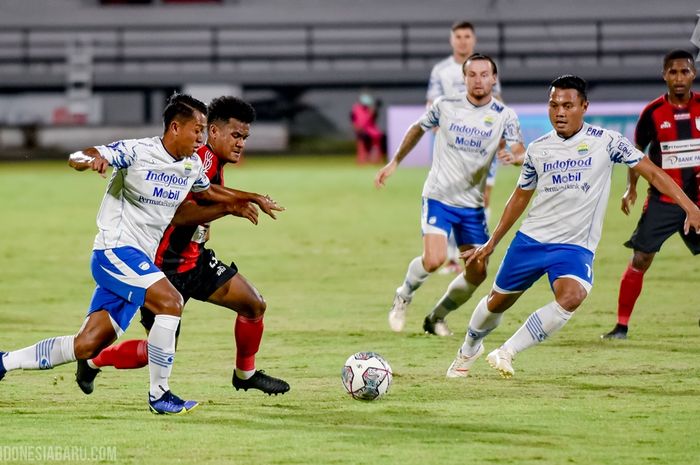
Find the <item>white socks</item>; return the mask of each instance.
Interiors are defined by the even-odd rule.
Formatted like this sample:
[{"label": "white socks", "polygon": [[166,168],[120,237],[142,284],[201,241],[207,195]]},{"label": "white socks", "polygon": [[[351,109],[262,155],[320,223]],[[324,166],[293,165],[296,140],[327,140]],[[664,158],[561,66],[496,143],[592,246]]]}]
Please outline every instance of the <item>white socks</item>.
[{"label": "white socks", "polygon": [[555,300],[537,310],[529,316],[523,326],[516,331],[502,346],[513,355],[514,355],[545,340],[563,327],[574,313],[564,310]]},{"label": "white socks", "polygon": [[74,342],[75,336],[62,336],[43,340],[29,347],[7,353],[3,358],[3,363],[7,371],[19,369],[50,369],[57,366],[77,360],[74,353]]},{"label": "white socks", "polygon": [[168,380],[172,370],[175,352],[175,335],[180,319],[178,316],[160,314],[155,316],[154,323],[148,337],[148,363],[150,375],[150,395],[152,400],[157,400],[169,389]]},{"label": "white socks", "polygon": [[478,286],[468,282],[462,272],[448,285],[447,291],[437,303],[430,315],[431,322],[439,319],[443,319],[452,311],[456,309],[466,302],[472,295]]},{"label": "white socks", "polygon": [[422,264],[422,257],[418,256],[412,260],[409,264],[406,276],[403,284],[398,288],[396,292],[407,301],[411,300],[416,290],[423,284],[430,274],[424,268]]},{"label": "white socks", "polygon": [[475,354],[483,339],[494,329],[499,325],[503,317],[503,313],[493,313],[488,310],[487,305],[487,301],[488,295],[480,300],[471,317],[464,342],[460,349],[462,355],[471,356]]}]

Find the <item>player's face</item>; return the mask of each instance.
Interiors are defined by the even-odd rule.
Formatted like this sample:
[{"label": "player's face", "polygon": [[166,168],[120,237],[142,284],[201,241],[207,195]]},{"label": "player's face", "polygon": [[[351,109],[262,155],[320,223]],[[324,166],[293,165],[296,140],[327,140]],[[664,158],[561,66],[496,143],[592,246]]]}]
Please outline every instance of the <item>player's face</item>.
[{"label": "player's face", "polygon": [[681,98],[688,97],[690,93],[692,84],[696,74],[696,70],[694,65],[690,59],[673,59],[663,73],[663,77],[668,87],[669,94],[677,98]]},{"label": "player's face", "polygon": [[236,163],[239,161],[250,133],[250,124],[242,122],[231,117],[226,124],[216,123],[210,125],[209,130],[209,137],[208,144],[218,156],[227,162]]},{"label": "player's face", "polygon": [[490,97],[493,87],[496,82],[496,77],[493,73],[491,63],[487,60],[472,60],[466,66],[465,83],[467,87],[469,96],[477,100],[481,100]]},{"label": "player's face", "polygon": [[179,159],[190,156],[204,143],[206,124],[206,118],[204,114],[195,110],[193,117],[186,120],[174,120],[171,124],[171,130],[173,131],[175,144],[175,152],[174,156]]},{"label": "player's face", "polygon": [[552,88],[550,92],[550,96],[548,108],[549,118],[552,125],[559,136],[567,138],[575,134],[583,126],[583,118],[588,106],[588,102],[581,97],[576,89],[568,89]]},{"label": "player's face", "polygon": [[472,54],[476,43],[476,37],[473,30],[468,28],[462,28],[451,32],[450,43],[454,54],[461,56],[465,58]]}]

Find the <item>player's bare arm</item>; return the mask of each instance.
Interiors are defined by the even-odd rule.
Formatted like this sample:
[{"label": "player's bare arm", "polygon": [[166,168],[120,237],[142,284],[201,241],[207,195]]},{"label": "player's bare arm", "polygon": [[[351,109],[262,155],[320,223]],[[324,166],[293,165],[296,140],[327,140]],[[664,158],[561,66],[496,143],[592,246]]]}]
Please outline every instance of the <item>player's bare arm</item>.
[{"label": "player's bare arm", "polygon": [[214,188],[215,193],[223,196],[234,205],[239,205],[243,202],[251,202],[258,205],[262,211],[272,218],[276,220],[275,211],[281,212],[286,209],[268,195],[265,195],[238,190],[219,185],[213,185],[210,187]]},{"label": "player's bare arm", "polygon": [[649,183],[653,185],[662,193],[672,198],[686,213],[686,219],[684,225],[684,233],[687,235],[692,227],[696,232],[700,232],[700,209],[692,202],[678,185],[674,182],[670,176],[652,162],[646,156],[632,169],[637,173],[645,178]]},{"label": "player's bare arm", "polygon": [[[497,157],[502,164],[509,165],[521,165],[524,161],[526,149],[522,143],[514,143],[507,149],[503,143],[503,146],[499,145],[499,149],[497,153]],[[501,142],[504,142],[502,138]]]},{"label": "player's bare arm", "polygon": [[246,218],[254,224],[258,225],[258,211],[256,205],[250,201],[238,199],[232,199],[230,195],[221,186],[212,184],[209,189],[196,193],[192,193],[193,197],[198,203],[213,204],[223,204],[229,211],[230,215]]},{"label": "player's bare arm", "polygon": [[632,207],[635,203],[637,198],[637,193],[636,188],[638,179],[640,175],[636,171],[632,169],[628,169],[627,183],[627,187],[625,191],[621,200],[621,209],[625,215],[629,215]]},{"label": "player's bare arm", "polygon": [[248,202],[242,200],[240,205],[236,205],[232,202],[207,205],[199,205],[193,200],[186,200],[178,208],[170,224],[176,226],[194,226],[210,222],[228,215],[243,217],[248,219],[255,224],[257,219],[257,210],[253,207],[247,210],[246,209]]},{"label": "player's bare arm", "polygon": [[534,193],[534,190],[526,190],[516,187],[505,206],[503,214],[490,239],[482,246],[464,251],[460,254],[460,258],[465,259],[465,265],[468,266],[473,260],[483,260],[492,254],[496,246],[513,225],[520,217],[527,207]]},{"label": "player's bare arm", "polygon": [[375,177],[375,187],[380,188],[384,186],[386,181],[395,171],[399,164],[417,144],[425,132],[417,122],[409,128],[404,137],[392,160],[387,163],[383,168],[381,168]]},{"label": "player's bare arm", "polygon": [[70,154],[69,159],[69,166],[78,171],[82,171],[90,169],[99,173],[103,178],[109,165],[106,159],[101,156],[96,148],[90,147]]}]

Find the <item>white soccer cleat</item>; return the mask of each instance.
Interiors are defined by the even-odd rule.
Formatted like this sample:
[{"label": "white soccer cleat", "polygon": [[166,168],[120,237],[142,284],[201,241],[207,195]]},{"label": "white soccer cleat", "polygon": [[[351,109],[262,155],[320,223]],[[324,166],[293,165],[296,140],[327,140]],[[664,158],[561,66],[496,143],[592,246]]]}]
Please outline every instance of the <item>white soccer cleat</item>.
[{"label": "white soccer cleat", "polygon": [[487,360],[491,367],[497,370],[503,378],[511,378],[514,374],[514,370],[512,365],[513,355],[507,350],[502,347],[488,353]]},{"label": "white soccer cleat", "polygon": [[476,360],[483,354],[484,350],[483,344],[481,344],[475,354],[471,356],[463,356],[461,353],[461,347],[458,351],[457,355],[447,371],[446,376],[448,378],[460,378],[467,377],[471,367]]},{"label": "white soccer cleat", "polygon": [[390,311],[388,317],[389,325],[392,331],[397,332],[401,332],[405,325],[407,309],[411,299],[406,299],[398,294],[396,294]]}]

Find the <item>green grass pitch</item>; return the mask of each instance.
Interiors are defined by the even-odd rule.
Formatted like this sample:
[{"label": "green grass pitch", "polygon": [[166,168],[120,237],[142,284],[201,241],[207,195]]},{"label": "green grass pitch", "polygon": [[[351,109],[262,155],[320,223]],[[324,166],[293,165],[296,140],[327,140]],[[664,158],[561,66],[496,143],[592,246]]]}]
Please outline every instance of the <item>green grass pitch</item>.
[{"label": "green grass pitch", "polygon": [[[560,334],[517,357],[515,379],[503,380],[480,359],[468,380],[448,380],[443,377],[461,341],[474,304],[487,292],[510,237],[500,245],[489,264],[489,276],[473,299],[448,318],[456,336],[442,339],[421,334],[421,322],[452,277],[435,275],[419,291],[410,309],[406,332],[396,335],[389,330],[385,316],[410,259],[420,253],[420,194],[426,169],[401,168],[381,192],[373,188],[374,167],[356,167],[350,158],[281,158],[253,156],[242,166],[226,168],[227,185],[271,195],[288,209],[275,222],[265,216],[257,227],[234,217],[214,222],[210,244],[222,260],[235,260],[242,273],[257,286],[268,302],[265,333],[257,367],[288,380],[293,390],[284,396],[269,397],[257,392],[234,391],[229,382],[233,365],[232,313],[194,300],[187,305],[171,385],[176,394],[201,401],[201,407],[182,418],[150,415],[146,405],[148,371],[107,369],[96,379],[96,392],[85,397],[74,383],[74,364],[44,372],[11,372],[0,384],[0,460],[11,464],[13,451],[28,447],[112,447],[116,454],[104,463],[137,464],[586,464],[688,464],[700,462],[700,343],[698,281],[700,266],[676,236],[665,245],[648,274],[627,341],[600,342],[599,336],[614,326],[618,284],[631,252],[622,246],[636,224],[641,204],[628,219],[618,209],[626,173],[617,167],[603,236],[595,261],[595,285],[591,295]],[[76,333],[82,321],[94,286],[88,269],[97,209],[107,182],[93,173],[76,173],[62,163],[0,164],[0,196],[3,200],[0,251],[0,350],[21,348],[47,337]],[[341,387],[340,371],[347,356],[363,349],[381,353],[395,369],[392,389],[382,400],[368,403],[352,400]],[[553,298],[544,278],[525,294],[486,342],[487,351],[504,341],[532,311]],[[517,178],[517,169],[509,167],[500,170],[492,208],[492,228]],[[136,320],[124,338],[144,337]]]}]

